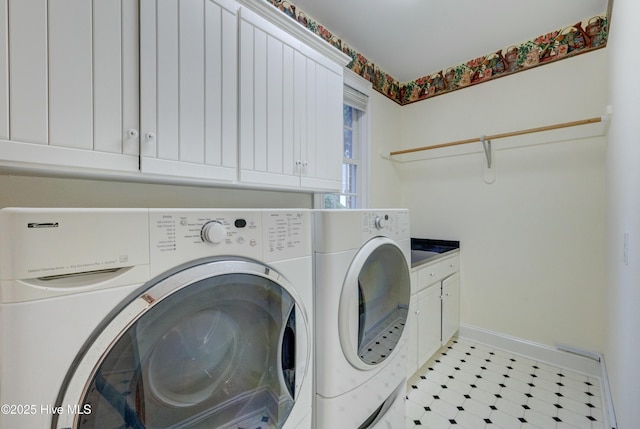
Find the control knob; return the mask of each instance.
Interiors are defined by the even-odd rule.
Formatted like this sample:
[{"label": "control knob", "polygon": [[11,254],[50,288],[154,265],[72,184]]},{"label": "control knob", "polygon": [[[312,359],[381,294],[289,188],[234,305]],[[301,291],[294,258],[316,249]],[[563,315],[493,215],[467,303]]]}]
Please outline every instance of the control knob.
[{"label": "control knob", "polygon": [[386,222],[387,216],[383,217],[377,216],[375,219],[374,223],[376,228],[379,229],[384,229],[386,226]]},{"label": "control knob", "polygon": [[224,227],[221,222],[215,221],[210,221],[205,224],[202,228],[201,233],[201,237],[204,242],[214,244],[219,244],[225,239],[226,235],[226,231]]}]

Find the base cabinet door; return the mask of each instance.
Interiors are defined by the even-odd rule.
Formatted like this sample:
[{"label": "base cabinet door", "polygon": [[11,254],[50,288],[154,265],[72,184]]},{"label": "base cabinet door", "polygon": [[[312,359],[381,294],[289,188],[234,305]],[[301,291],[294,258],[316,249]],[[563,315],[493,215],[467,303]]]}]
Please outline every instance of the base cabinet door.
[{"label": "base cabinet door", "polygon": [[460,280],[459,273],[455,273],[442,281],[442,345],[447,344],[457,331],[459,326],[460,314],[459,304],[460,298]]},{"label": "base cabinet door", "polygon": [[409,354],[407,372],[407,378],[412,377],[418,369],[424,365],[440,348],[448,343],[458,330],[459,326],[460,312],[459,308],[460,290],[459,257],[457,254],[450,257],[423,266],[411,273],[412,292],[410,310],[407,323],[409,335]]},{"label": "base cabinet door", "polygon": [[441,313],[440,290],[440,282],[418,293],[418,368],[425,364],[428,360],[441,346]]},{"label": "base cabinet door", "polygon": [[143,173],[229,182],[236,180],[237,153],[237,3],[227,0],[186,0],[180,1],[140,0],[141,26],[141,169]]},{"label": "base cabinet door", "polygon": [[[418,294],[411,294],[410,303],[410,310],[407,317],[406,328],[408,339],[408,350],[407,373],[407,378],[411,377],[418,369],[418,307],[417,309],[418,301]],[[414,277],[416,273],[412,273],[412,283]]]},{"label": "base cabinet door", "polygon": [[98,170],[137,171],[139,150],[138,129],[139,120],[138,31],[138,6],[133,2],[68,0],[64,1],[0,0],[0,66],[0,158],[2,162],[26,163],[37,168],[42,166],[69,167]]}]

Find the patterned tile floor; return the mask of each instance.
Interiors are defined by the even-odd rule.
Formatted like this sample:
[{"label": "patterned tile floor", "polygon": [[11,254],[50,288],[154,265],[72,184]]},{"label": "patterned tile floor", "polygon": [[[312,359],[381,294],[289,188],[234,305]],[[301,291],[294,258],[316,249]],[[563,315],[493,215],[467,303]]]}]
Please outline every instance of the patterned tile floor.
[{"label": "patterned tile floor", "polygon": [[391,322],[382,324],[370,335],[374,338],[365,346],[361,348],[360,358],[365,362],[372,365],[376,364],[386,359],[390,354],[399,340],[403,331],[404,322],[406,319],[406,314],[401,318],[396,319]]},{"label": "patterned tile floor", "polygon": [[410,379],[407,399],[406,429],[605,429],[600,383],[599,379],[532,360],[528,358],[467,340],[455,338]]}]

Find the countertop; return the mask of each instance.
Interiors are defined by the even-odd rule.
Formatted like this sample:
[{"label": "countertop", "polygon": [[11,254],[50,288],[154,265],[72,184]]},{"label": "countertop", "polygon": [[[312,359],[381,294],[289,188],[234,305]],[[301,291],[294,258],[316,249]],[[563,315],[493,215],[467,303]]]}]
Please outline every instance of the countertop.
[{"label": "countertop", "polygon": [[411,250],[411,269],[417,268],[421,266],[450,256],[454,254],[459,253],[459,249],[454,249],[449,251],[442,253],[428,251],[416,250]]},{"label": "countertop", "polygon": [[456,241],[424,238],[419,238],[411,237],[411,268],[415,268],[438,260],[459,252],[460,241]]}]

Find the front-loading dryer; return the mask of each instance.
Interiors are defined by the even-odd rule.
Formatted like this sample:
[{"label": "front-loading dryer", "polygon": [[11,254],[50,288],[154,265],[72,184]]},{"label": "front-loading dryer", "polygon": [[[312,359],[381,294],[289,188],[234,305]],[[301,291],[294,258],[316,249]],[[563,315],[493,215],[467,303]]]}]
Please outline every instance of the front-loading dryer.
[{"label": "front-loading dryer", "polygon": [[312,273],[310,212],[305,210],[121,209],[0,209],[0,298],[1,335],[0,428],[243,428],[248,427],[299,429],[311,429],[312,387]]},{"label": "front-loading dryer", "polygon": [[404,427],[404,419],[407,352],[407,335],[404,329],[409,308],[410,294],[409,256],[410,252],[409,213],[404,209],[372,210],[314,210],[314,244],[316,377],[315,418],[317,429],[341,427],[354,429],[387,428],[395,429]]}]

